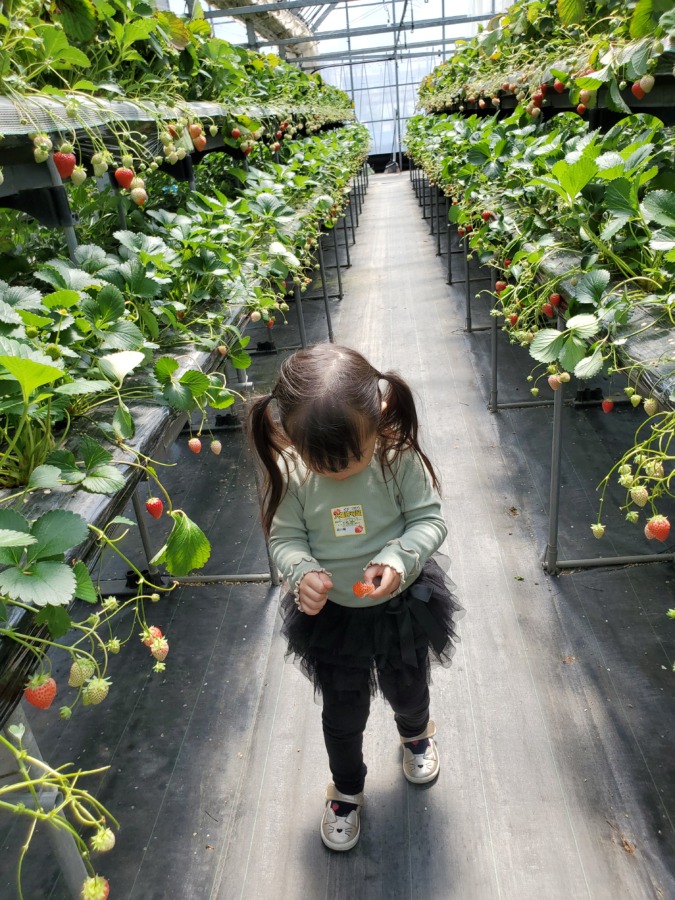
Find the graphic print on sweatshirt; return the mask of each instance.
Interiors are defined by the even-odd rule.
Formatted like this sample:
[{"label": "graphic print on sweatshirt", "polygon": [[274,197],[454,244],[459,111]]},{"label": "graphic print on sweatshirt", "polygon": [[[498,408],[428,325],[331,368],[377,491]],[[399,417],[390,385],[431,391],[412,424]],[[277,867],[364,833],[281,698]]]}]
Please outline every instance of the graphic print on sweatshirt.
[{"label": "graphic print on sweatshirt", "polygon": [[331,514],[334,532],[336,537],[341,537],[366,534],[365,518],[362,505],[350,505],[337,507],[331,509]]}]

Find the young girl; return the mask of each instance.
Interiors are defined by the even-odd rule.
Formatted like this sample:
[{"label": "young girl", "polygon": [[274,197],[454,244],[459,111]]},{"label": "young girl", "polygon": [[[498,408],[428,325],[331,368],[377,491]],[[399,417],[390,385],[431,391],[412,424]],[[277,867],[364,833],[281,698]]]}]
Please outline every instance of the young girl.
[{"label": "young girl", "polygon": [[[283,631],[289,650],[323,698],[322,724],[333,782],[328,786],[320,833],[324,844],[334,850],[349,850],[358,842],[366,767],[362,753],[363,735],[369,713],[370,697],[379,689],[391,705],[403,748],[403,773],[410,783],[427,783],[436,777],[440,768],[434,723],[429,718],[429,649],[437,662],[449,664],[455,637],[453,620],[461,609],[448,589],[449,581],[431,557],[446,537],[433,467],[418,445],[418,424],[412,393],[403,379],[391,372],[380,373],[358,352],[328,343],[295,353],[283,362],[272,393],[255,401],[250,412],[250,434],[264,470],[262,520],[273,560],[292,590],[282,599]],[[278,411],[278,425],[271,414],[274,400]]]}]

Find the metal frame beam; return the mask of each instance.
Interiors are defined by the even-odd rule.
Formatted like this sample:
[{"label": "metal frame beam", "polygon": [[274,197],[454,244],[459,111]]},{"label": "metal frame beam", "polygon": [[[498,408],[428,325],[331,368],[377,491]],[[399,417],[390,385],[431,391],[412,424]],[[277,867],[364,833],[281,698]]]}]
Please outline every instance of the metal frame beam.
[{"label": "metal frame beam", "polygon": [[444,25],[464,24],[489,21],[491,15],[479,15],[477,16],[458,16],[417,21],[413,24],[397,24],[386,26],[373,26],[348,30],[344,29],[338,31],[315,33],[309,38],[292,38],[260,42],[266,45],[289,45],[306,42],[310,40],[313,42],[337,39],[349,36],[351,38],[396,32],[400,30],[416,30],[433,27],[440,27]]},{"label": "metal frame beam", "polygon": [[[303,7],[336,5],[341,0],[281,0],[281,2],[270,3],[236,7],[231,7],[204,11],[204,18],[209,19],[224,17],[234,17],[244,15],[249,15],[264,14],[281,10],[288,10],[299,9]],[[368,4],[371,5],[381,5],[378,3]]]},{"label": "metal frame beam", "polygon": [[[350,54],[347,50],[320,54],[310,57],[301,57],[294,61],[294,65],[305,65],[311,67],[317,62],[346,60],[345,65],[352,61],[357,64],[370,62],[367,58],[360,61],[357,57],[366,57],[372,54],[393,53],[392,45],[382,45],[365,49],[353,49]],[[442,39],[437,41],[417,42],[408,44],[403,48],[399,45],[397,52],[400,58],[405,58],[409,51],[414,51],[424,48],[437,47],[440,55],[443,45]],[[470,40],[466,36],[446,40],[446,44]],[[435,55],[434,52],[415,53],[416,56]]]}]

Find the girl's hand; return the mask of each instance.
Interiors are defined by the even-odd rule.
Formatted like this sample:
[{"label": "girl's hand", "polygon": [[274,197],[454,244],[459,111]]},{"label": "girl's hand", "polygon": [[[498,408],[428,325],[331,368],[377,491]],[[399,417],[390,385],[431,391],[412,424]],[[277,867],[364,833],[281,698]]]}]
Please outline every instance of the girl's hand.
[{"label": "girl's hand", "polygon": [[316,615],[326,604],[328,597],[328,592],[334,585],[327,574],[319,572],[308,572],[302,578],[298,587],[298,597],[297,606],[304,613],[308,615]]},{"label": "girl's hand", "polygon": [[377,578],[379,581],[374,591],[368,595],[369,598],[376,599],[382,599],[394,593],[400,586],[400,574],[388,565],[372,565],[367,567],[364,573],[364,583],[369,584],[374,584]]}]

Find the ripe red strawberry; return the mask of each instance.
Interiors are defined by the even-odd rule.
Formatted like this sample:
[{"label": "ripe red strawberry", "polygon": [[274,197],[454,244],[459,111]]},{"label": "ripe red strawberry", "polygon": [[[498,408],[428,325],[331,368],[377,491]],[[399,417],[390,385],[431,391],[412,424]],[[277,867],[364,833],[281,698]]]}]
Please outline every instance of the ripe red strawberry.
[{"label": "ripe red strawberry", "polygon": [[554,307],[558,307],[561,301],[561,295],[558,293],[551,293],[549,297],[549,303]]},{"label": "ripe red strawberry", "polygon": [[471,223],[470,223],[465,226],[465,227],[466,232],[468,233],[472,232],[473,228]]},{"label": "ripe red strawberry", "polygon": [[197,123],[193,123],[189,125],[189,131],[190,137],[194,140],[199,137],[203,134],[203,130],[202,126]]},{"label": "ripe red strawberry", "polygon": [[587,108],[584,104],[580,103],[579,103],[577,107],[577,112],[579,115],[583,115],[587,112]]},{"label": "ripe red strawberry", "polygon": [[591,90],[581,89],[579,97],[581,103],[587,105],[593,96]]},{"label": "ripe red strawberry", "polygon": [[270,317],[265,326],[269,329],[273,328],[275,324],[275,319],[274,317]]},{"label": "ripe red strawberry", "polygon": [[158,519],[160,518],[163,512],[163,502],[160,498],[152,497],[146,501],[146,510],[153,518]]},{"label": "ripe red strawberry", "polygon": [[515,313],[513,313],[508,316],[509,321],[512,326],[516,325],[518,321],[518,315]]},{"label": "ripe red strawberry", "polygon": [[548,302],[543,303],[541,308],[541,312],[548,317],[553,317],[554,313],[554,307]]},{"label": "ripe red strawberry", "polygon": [[507,284],[506,282],[502,280],[498,280],[495,284],[495,289],[497,293],[501,293],[503,291],[507,288]]},{"label": "ripe red strawberry", "polygon": [[56,151],[53,155],[53,160],[58,172],[62,179],[66,179],[71,176],[76,164],[76,159],[74,154],[71,152]]},{"label": "ripe red strawberry", "polygon": [[510,259],[505,259],[504,262],[504,268],[508,268],[512,263],[512,260]]},{"label": "ripe red strawberry", "polygon": [[196,150],[200,152],[204,150],[207,144],[207,139],[203,134],[193,139],[193,144]]},{"label": "ripe red strawberry", "polygon": [[614,401],[608,399],[604,399],[601,404],[603,412],[609,413],[613,410],[614,406]]},{"label": "ripe red strawberry", "polygon": [[357,598],[362,598],[369,595],[375,590],[375,586],[372,584],[367,584],[363,582],[358,582],[353,585],[353,592]]},{"label": "ripe red strawberry", "polygon": [[192,452],[196,454],[200,453],[202,447],[201,440],[197,437],[191,437],[188,442],[188,447]]},{"label": "ripe red strawberry", "polygon": [[483,220],[483,221],[487,222],[491,220],[494,216],[492,212],[488,210],[484,210],[481,215]]},{"label": "ripe red strawberry", "polygon": [[163,633],[159,627],[155,626],[150,626],[144,630],[141,636],[143,644],[148,647],[152,646],[153,640],[160,639],[163,637]]},{"label": "ripe red strawberry", "polygon": [[167,127],[167,129],[172,138],[177,138],[179,133],[176,127],[173,123],[170,123]]},{"label": "ripe red strawberry", "polygon": [[115,179],[122,188],[129,189],[132,181],[135,175],[132,169],[125,167],[119,167],[115,170],[114,175]]},{"label": "ripe red strawberry", "polygon": [[283,137],[283,132],[280,130],[278,130],[275,135],[278,140],[281,140]]},{"label": "ripe red strawberry", "polygon": [[237,128],[233,128],[231,132],[231,136],[235,139],[239,139],[241,135],[241,130]]},{"label": "ripe red strawberry", "polygon": [[82,900],[107,900],[110,890],[108,881],[103,876],[97,875],[95,876],[86,878],[82,886],[81,896]]},{"label": "ripe red strawberry", "polygon": [[464,228],[460,226],[457,230],[459,236],[464,236],[465,232],[465,230]]},{"label": "ripe red strawberry", "polygon": [[636,99],[641,100],[646,96],[646,93],[638,80],[632,84],[631,89],[632,94],[634,95]]},{"label": "ripe red strawberry", "polygon": [[46,709],[50,707],[57,692],[57,686],[55,680],[46,674],[35,674],[29,679],[24,690],[24,698],[32,705],[39,709]]},{"label": "ripe red strawberry", "polygon": [[648,539],[656,539],[660,541],[666,541],[670,532],[670,522],[665,516],[659,515],[654,516],[646,523],[644,531],[645,535]]},{"label": "ripe red strawberry", "polygon": [[558,93],[562,93],[566,89],[566,85],[560,79],[556,79],[553,86],[555,91]]}]

